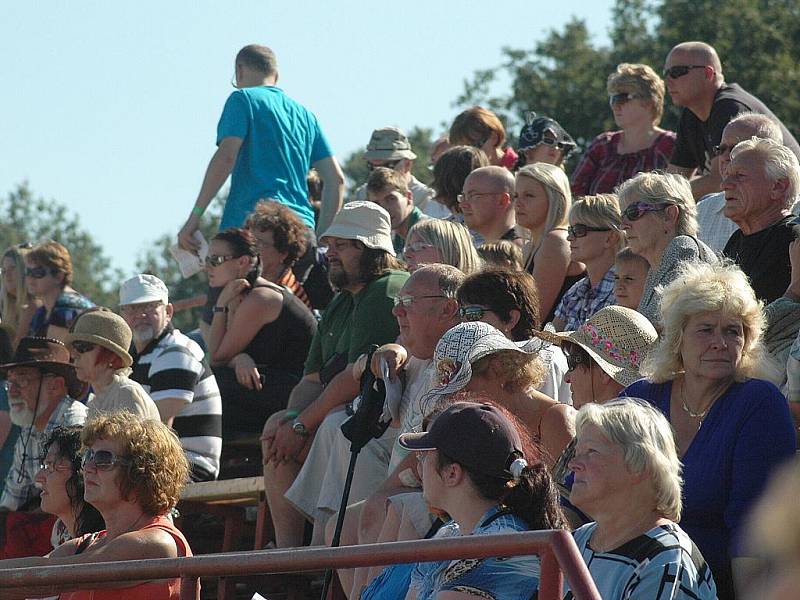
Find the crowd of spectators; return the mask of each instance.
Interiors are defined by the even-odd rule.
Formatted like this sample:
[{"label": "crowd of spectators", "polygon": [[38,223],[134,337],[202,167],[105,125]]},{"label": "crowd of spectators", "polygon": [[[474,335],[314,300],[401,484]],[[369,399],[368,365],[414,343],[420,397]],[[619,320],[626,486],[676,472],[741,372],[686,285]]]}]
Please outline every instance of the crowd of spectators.
[{"label": "crowd of spectators", "polygon": [[[278,62],[269,47],[244,47],[235,59],[235,87],[218,122],[217,147],[178,242],[184,250],[197,253],[199,218],[230,174],[231,188],[219,230],[202,259],[209,286],[202,318],[193,333],[176,330],[168,289],[157,273],[138,273],[121,284],[117,306],[100,308],[74,288],[70,251],[57,241],[15,245],[3,253],[0,295],[0,467],[0,568],[192,555],[189,543],[170,517],[184,485],[232,475],[231,449],[249,445],[259,458],[249,465],[264,482],[277,549],[330,543],[339,515],[341,543],[351,544],[569,527],[603,598],[741,598],[774,556],[758,525],[748,538],[748,518],[774,473],[796,452],[800,404],[800,244],[795,240],[800,175],[798,142],[765,105],[736,84],[726,84],[717,51],[702,42],[679,43],[666,58],[662,78],[650,65],[621,63],[607,79],[609,102],[617,128],[590,141],[571,177],[565,160],[581,148],[555,118],[530,113],[515,145],[497,115],[480,105],[462,111],[432,149],[432,186],[411,175],[416,153],[397,127],[375,128],[363,155],[370,175],[346,197],[341,169],[315,116],[278,87]],[[339,571],[338,583],[349,598],[531,598],[538,588],[538,558],[518,557],[409,564]],[[352,454],[341,428],[359,408],[361,382],[369,375],[385,383],[384,428],[360,453],[345,514],[337,515]],[[111,590],[77,590],[61,597],[178,598],[180,581],[167,579]],[[660,128],[666,93],[682,110],[677,133]]]}]

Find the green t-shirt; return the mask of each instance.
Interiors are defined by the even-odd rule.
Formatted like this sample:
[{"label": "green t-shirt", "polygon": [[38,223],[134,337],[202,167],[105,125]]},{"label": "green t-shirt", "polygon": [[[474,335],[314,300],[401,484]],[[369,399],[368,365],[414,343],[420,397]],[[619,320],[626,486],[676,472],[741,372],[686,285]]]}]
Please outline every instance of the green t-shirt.
[{"label": "green t-shirt", "polygon": [[305,374],[316,373],[335,355],[345,353],[348,358],[348,363],[352,363],[373,344],[381,345],[395,341],[399,334],[399,327],[392,311],[394,298],[409,277],[409,272],[391,270],[376,279],[354,296],[346,291],[339,292],[327,307],[312,340],[311,347],[305,365]]}]

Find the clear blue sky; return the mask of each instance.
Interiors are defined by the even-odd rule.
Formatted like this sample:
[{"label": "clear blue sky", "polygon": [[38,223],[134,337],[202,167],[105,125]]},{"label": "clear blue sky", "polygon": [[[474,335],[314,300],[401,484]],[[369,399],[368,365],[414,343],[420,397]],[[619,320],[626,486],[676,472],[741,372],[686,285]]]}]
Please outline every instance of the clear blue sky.
[{"label": "clear blue sky", "polygon": [[586,19],[596,42],[607,44],[612,0],[509,3],[494,4],[464,0],[409,0],[393,3],[339,2],[208,1],[62,2],[6,3],[0,25],[0,67],[4,80],[0,109],[3,155],[0,161],[0,194],[6,195],[17,183],[27,179],[35,193],[70,206],[117,266],[131,273],[138,255],[163,233],[176,233],[193,204],[207,163],[214,149],[216,122],[230,88],[235,52],[248,42],[270,45],[278,56],[282,89],[315,112],[340,159],[367,142],[374,127],[393,125],[408,129],[416,125],[437,128],[458,113],[451,105],[474,70],[499,65],[502,47],[531,48],[553,28],[560,29],[573,15]]}]

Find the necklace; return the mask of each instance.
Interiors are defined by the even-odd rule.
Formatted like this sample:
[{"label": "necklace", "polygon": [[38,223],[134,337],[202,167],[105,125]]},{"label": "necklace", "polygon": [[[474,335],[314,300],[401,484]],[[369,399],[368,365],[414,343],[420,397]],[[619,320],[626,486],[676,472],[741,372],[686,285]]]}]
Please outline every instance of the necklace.
[{"label": "necklace", "polygon": [[710,409],[713,402],[706,407],[706,409],[700,412],[695,412],[691,410],[686,401],[685,392],[685,381],[681,383],[681,405],[683,410],[691,417],[699,420],[701,426]]}]

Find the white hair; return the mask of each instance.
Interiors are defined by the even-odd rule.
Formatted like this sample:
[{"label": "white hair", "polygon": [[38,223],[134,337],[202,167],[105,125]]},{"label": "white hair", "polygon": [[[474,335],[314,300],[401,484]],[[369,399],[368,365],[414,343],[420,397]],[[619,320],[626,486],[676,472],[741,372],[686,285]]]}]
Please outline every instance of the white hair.
[{"label": "white hair", "polygon": [[792,151],[781,143],[770,139],[761,139],[757,137],[752,137],[736,145],[731,154],[732,161],[745,152],[753,152],[763,167],[764,173],[769,180],[774,183],[781,179],[787,179],[787,192],[783,204],[789,209],[794,203],[797,195],[800,190],[800,165],[797,158]]},{"label": "white hair", "polygon": [[696,237],[698,231],[696,206],[689,181],[681,175],[656,172],[643,172],[622,183],[616,190],[620,205],[623,209],[633,202],[640,201],[648,204],[671,203],[678,207],[679,213],[675,234]]}]

